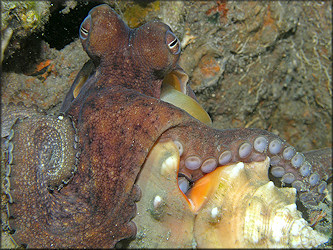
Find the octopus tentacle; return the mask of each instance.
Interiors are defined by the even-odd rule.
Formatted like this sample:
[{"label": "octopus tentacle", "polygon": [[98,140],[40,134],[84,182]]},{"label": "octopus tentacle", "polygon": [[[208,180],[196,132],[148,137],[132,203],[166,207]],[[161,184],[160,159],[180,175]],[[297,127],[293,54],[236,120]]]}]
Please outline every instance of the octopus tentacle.
[{"label": "octopus tentacle", "polygon": [[[105,206],[99,201],[104,194],[113,199],[117,198],[110,193],[103,193],[96,191],[96,182],[102,179],[98,175],[106,176],[104,171],[100,172],[78,163],[82,162],[86,163],[87,158],[80,155],[78,150],[80,138],[76,135],[76,130],[71,121],[68,117],[54,117],[38,115],[34,115],[28,118],[18,120],[13,127],[7,138],[8,161],[6,165],[10,171],[6,173],[8,180],[6,187],[6,192],[9,197],[10,226],[15,232],[13,236],[17,244],[30,247],[51,247],[55,245],[65,247],[92,247],[97,245],[111,248],[119,239],[126,238],[131,235],[135,235],[136,227],[130,220],[135,214],[135,202],[139,200],[140,191],[136,185],[131,186],[124,196],[124,211],[111,205]],[[87,231],[86,225],[90,225],[92,229]],[[90,240],[83,240],[86,236]],[[116,224],[112,219],[116,218]],[[105,185],[106,182],[98,184]],[[114,217],[109,215],[114,213]],[[100,186],[99,191],[103,190]]]},{"label": "octopus tentacle", "polygon": [[[230,164],[239,161],[247,162],[256,161],[261,161],[263,157],[267,156],[271,157],[271,166],[270,171],[274,178],[279,178],[283,185],[290,185],[297,189],[299,198],[305,206],[312,205],[317,205],[325,196],[324,192],[327,186],[328,174],[326,173],[332,172],[332,153],[330,148],[314,151],[307,152],[303,154],[298,152],[283,140],[277,136],[264,130],[255,129],[251,129],[246,132],[239,132],[239,129],[227,130],[222,131],[224,139],[218,145],[215,151],[206,152],[200,146],[209,144],[220,136],[215,136],[211,139],[201,140],[198,131],[204,131],[200,128],[193,136],[187,134],[188,128],[183,131],[171,132],[176,135],[174,141],[177,146],[182,157],[182,166],[179,175],[179,187],[185,194],[190,187],[190,183],[200,178],[205,174],[213,171],[216,167]],[[162,92],[161,99],[177,106],[208,125],[203,114],[205,111],[187,102],[187,98],[183,93],[176,91],[177,95],[169,91],[170,87],[166,85]],[[170,99],[163,99],[164,95],[163,91],[168,95],[177,100]],[[188,150],[184,152],[185,148],[182,141],[188,144]],[[203,138],[211,133],[206,131],[202,135]],[[237,139],[232,134],[239,135]],[[252,136],[250,130],[255,131]],[[167,135],[163,135],[162,138],[167,137]],[[199,147],[195,148],[196,145],[200,145]]]},{"label": "octopus tentacle", "polygon": [[323,149],[315,150],[304,152],[302,153],[306,159],[312,167],[312,174],[308,176],[308,181],[310,185],[309,189],[304,188],[304,184],[297,182],[298,187],[294,182],[293,185],[299,191],[300,195],[299,194],[300,199],[306,206],[317,205],[317,201],[321,201],[325,196],[325,191],[329,180],[332,181],[333,172],[332,165],[332,148],[325,148]]},{"label": "octopus tentacle", "polygon": [[[241,161],[244,162],[263,161],[268,155],[271,159],[271,172],[274,177],[281,178],[282,183],[292,185],[299,191],[313,192],[311,199],[301,199],[302,202],[312,202],[318,203],[323,197],[322,193],[326,186],[325,181],[327,178],[325,170],[314,167],[305,157],[302,153],[296,152],[294,148],[276,135],[267,131],[258,129],[239,129],[217,130],[211,128],[205,125],[194,122],[190,122],[168,130],[160,138],[159,140],[172,139],[178,147],[181,155],[179,176],[184,177],[191,183],[199,179],[207,173],[211,172],[217,167]],[[188,192],[184,187],[191,186],[183,182],[184,178],[181,178],[182,191]]]},{"label": "octopus tentacle", "polygon": [[[57,192],[72,179],[75,172],[78,159],[77,146],[78,139],[76,135],[72,122],[69,118],[48,116],[37,113],[29,117],[18,119],[12,128],[13,133],[8,138],[8,160],[6,165],[11,169],[9,174],[7,194],[9,198],[9,209],[11,217],[11,228],[15,230],[14,236],[18,244],[25,244],[30,242],[30,235],[24,232],[32,227],[40,227],[37,234],[43,238],[46,236],[41,229],[46,226],[50,226],[51,230],[45,230],[47,235],[51,231],[56,232],[55,228],[61,229],[55,225],[60,224],[59,218],[64,217],[68,217],[74,205],[68,206],[65,211],[62,209],[56,210],[66,202],[60,203],[58,199],[54,199],[54,192]],[[69,204],[74,202],[66,201]],[[54,213],[54,211],[59,211],[59,213]]]},{"label": "octopus tentacle", "polygon": [[67,184],[75,172],[76,168],[76,152],[78,139],[76,135],[71,121],[61,116],[57,117],[45,116],[34,116],[29,118],[24,122],[18,121],[13,128],[14,133],[12,141],[14,149],[13,152],[13,159],[18,162],[34,162],[40,184],[46,185],[48,190],[61,189],[64,184]]},{"label": "octopus tentacle", "polygon": [[21,102],[20,102],[16,105],[10,102],[7,106],[1,105],[2,110],[1,111],[1,137],[4,138],[8,137],[11,132],[12,128],[14,124],[19,118],[22,119],[37,115],[41,115],[42,113],[43,112],[39,112],[37,106],[33,105],[32,106],[28,108]]}]

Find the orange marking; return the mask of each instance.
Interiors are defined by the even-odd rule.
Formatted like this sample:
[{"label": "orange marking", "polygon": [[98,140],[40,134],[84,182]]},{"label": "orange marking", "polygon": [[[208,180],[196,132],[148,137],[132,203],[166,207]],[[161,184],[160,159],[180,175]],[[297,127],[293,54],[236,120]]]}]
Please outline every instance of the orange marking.
[{"label": "orange marking", "polygon": [[36,67],[35,71],[28,75],[32,76],[36,76],[43,79],[40,80],[46,80],[46,79],[55,68],[55,65],[51,65],[51,62],[53,62],[49,59],[45,61],[38,64]]},{"label": "orange marking", "polygon": [[200,70],[203,74],[205,78],[213,77],[218,74],[220,70],[220,66],[219,66],[217,61],[212,56],[206,55],[202,57],[200,62],[199,65]]},{"label": "orange marking", "polygon": [[270,25],[274,23],[274,19],[272,19],[271,15],[270,6],[268,5],[267,11],[267,15],[265,16],[263,25],[265,26]]},{"label": "orange marking", "polygon": [[51,61],[50,59],[49,59],[45,61],[40,63],[40,64],[37,65],[36,70],[34,73],[38,72],[45,68],[46,67],[48,67],[50,65]]},{"label": "orange marking", "polygon": [[227,3],[227,1],[225,0],[220,0],[216,1],[217,6],[213,7],[206,11],[206,15],[211,15],[212,13],[215,14],[216,12],[220,13],[221,17],[226,17],[227,14],[229,9],[226,7]]}]

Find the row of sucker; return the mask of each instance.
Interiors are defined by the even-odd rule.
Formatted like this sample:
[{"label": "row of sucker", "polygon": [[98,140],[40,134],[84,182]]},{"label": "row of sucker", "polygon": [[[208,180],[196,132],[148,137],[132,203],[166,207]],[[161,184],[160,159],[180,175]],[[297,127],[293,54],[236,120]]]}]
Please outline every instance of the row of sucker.
[{"label": "row of sucker", "polygon": [[[294,148],[275,136],[270,139],[264,135],[251,136],[247,141],[242,141],[235,142],[239,147],[230,146],[221,152],[215,152],[216,156],[208,155],[199,155],[198,153],[184,156],[186,142],[177,139],[173,140],[179,150],[180,155],[183,159],[183,167],[181,163],[178,181],[179,187],[185,195],[191,187],[191,183],[195,181],[202,176],[213,171],[219,166],[227,165],[239,161],[258,159],[258,155],[269,156],[271,160],[271,174],[275,177],[280,178],[282,185],[290,185],[298,190],[298,192],[310,192],[322,195],[327,187],[327,183],[317,171],[313,171],[312,165],[308,162],[303,154],[296,151]],[[309,193],[303,200],[304,201],[314,204],[318,202],[315,198],[309,200]],[[310,197],[316,197],[313,193]],[[238,150],[235,152],[235,147]]]},{"label": "row of sucker", "polygon": [[[297,152],[293,147],[289,146],[283,147],[282,142],[275,138],[276,149],[275,150],[275,155],[271,159],[271,173],[274,177],[281,178],[282,185],[289,184],[293,187],[297,189],[298,192],[303,192],[312,193],[312,198],[311,200],[307,194],[307,199],[302,199],[302,194],[300,197],[301,201],[305,201],[310,204],[314,205],[318,204],[314,197],[316,193],[322,195],[326,189],[327,185],[326,181],[322,180],[318,172],[314,171],[312,166],[306,159],[302,153]],[[282,163],[286,161],[290,161],[289,168],[286,168]],[[282,156],[277,154],[281,153],[282,151]]]}]

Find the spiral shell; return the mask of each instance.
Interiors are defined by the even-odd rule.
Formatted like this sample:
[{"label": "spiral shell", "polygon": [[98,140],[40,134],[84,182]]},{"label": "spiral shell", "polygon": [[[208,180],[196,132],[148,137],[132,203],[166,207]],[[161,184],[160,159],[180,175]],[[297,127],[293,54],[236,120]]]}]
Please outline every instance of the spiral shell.
[{"label": "spiral shell", "polygon": [[[267,171],[269,164],[268,157],[264,162],[260,162],[247,164],[240,163],[219,169],[212,175],[220,181],[209,200],[203,207],[196,219],[195,235],[199,246],[210,247],[264,247],[314,247],[326,242],[328,239],[324,236],[314,231],[302,217],[295,204],[296,198],[296,189],[292,188],[277,188],[267,177]],[[214,209],[217,210],[216,214],[217,220],[212,221]],[[210,175],[205,178],[212,178]]]},{"label": "spiral shell", "polygon": [[137,206],[137,215],[134,220],[138,228],[137,238],[130,243],[130,247],[197,247],[204,248],[219,247],[315,247],[328,241],[327,237],[313,230],[302,217],[295,204],[296,196],[296,188],[277,188],[268,178],[269,158],[262,162],[255,162],[247,164],[241,163],[218,168],[197,181],[186,196],[179,189],[177,179],[179,163],[179,153],[175,144],[171,141],[156,144],[151,152],[136,183],[142,188],[142,197]]}]

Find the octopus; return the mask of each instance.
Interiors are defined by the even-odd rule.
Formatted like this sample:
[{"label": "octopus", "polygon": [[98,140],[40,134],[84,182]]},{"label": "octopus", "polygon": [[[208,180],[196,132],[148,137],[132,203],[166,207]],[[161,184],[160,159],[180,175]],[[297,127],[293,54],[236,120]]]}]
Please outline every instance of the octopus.
[{"label": "octopus", "polygon": [[[177,229],[183,237],[190,237],[185,245],[181,237],[175,240],[179,246],[221,246],[217,232],[206,235],[203,229],[221,221],[221,207],[226,201],[239,196],[239,202],[246,204],[251,189],[261,199],[261,190],[266,190],[265,197],[278,194],[284,205],[273,210],[275,218],[284,214],[286,209],[295,222],[291,228],[297,232],[300,221],[306,225],[295,209],[296,190],[298,199],[306,206],[315,206],[324,199],[330,173],[331,148],[301,153],[275,134],[261,129],[243,128],[219,130],[212,128],[209,116],[199,104],[188,83],[188,76],[178,64],[181,50],[180,42],[168,25],[154,20],[135,29],[130,29],[112,8],[104,4],[92,9],[80,26],[79,35],[84,49],[90,58],[78,74],[63,103],[58,116],[47,115],[33,107],[9,105],[5,111],[3,125],[6,153],[6,176],[5,191],[8,197],[9,223],[15,243],[27,247],[65,247],[76,248],[113,247],[124,239],[132,240],[139,235],[138,230],[147,220],[139,217],[149,210],[155,223],[168,213],[169,227]],[[232,230],[230,224],[226,223],[220,226],[226,237],[247,244],[245,229],[238,237],[228,236]],[[308,235],[307,247],[325,242],[307,226]],[[205,218],[208,199],[218,200],[221,206],[210,207],[210,219]],[[268,178],[268,172],[286,186],[278,190]],[[195,240],[191,229],[194,216],[198,221]],[[158,190],[173,201],[166,204],[163,195],[150,195]],[[249,216],[249,209],[241,213],[245,219]],[[270,211],[269,206],[278,202],[267,203],[264,211]],[[311,238],[317,236],[322,240],[313,243]],[[230,211],[223,216],[232,218]],[[224,199],[223,192],[231,195]],[[258,206],[252,205],[253,214]],[[232,204],[234,210],[240,205]],[[222,185],[228,186],[221,192]],[[179,211],[179,218],[174,212]],[[288,216],[283,220],[290,221]]]}]

